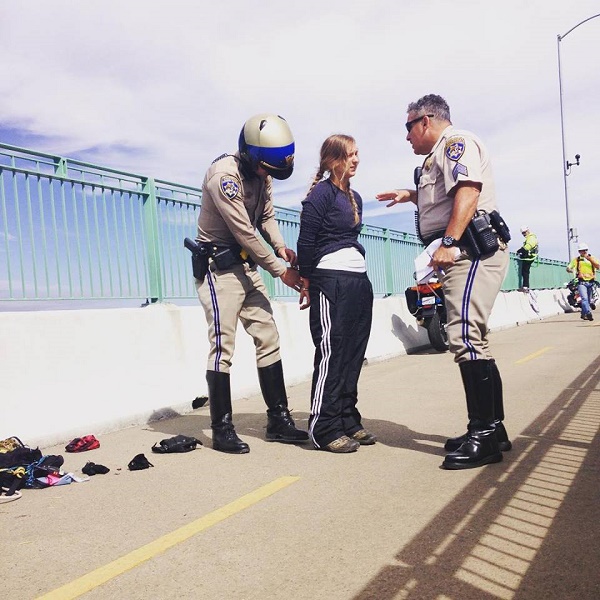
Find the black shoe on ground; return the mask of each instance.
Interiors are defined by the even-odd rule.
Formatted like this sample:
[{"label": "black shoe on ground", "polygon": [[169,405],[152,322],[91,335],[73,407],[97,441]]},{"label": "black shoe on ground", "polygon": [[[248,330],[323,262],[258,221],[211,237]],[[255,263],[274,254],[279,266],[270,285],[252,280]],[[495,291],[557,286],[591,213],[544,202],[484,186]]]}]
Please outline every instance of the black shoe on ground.
[{"label": "black shoe on ground", "polygon": [[445,469],[452,470],[457,470],[475,468],[494,463],[503,461],[503,455],[499,448],[495,432],[492,430],[481,432],[478,431],[471,433],[466,441],[455,451],[447,454],[441,466]]},{"label": "black shoe on ground", "polygon": [[288,409],[278,409],[274,411],[268,411],[268,421],[266,433],[266,441],[276,441],[286,443],[303,443],[309,440],[308,432],[297,428],[293,419],[290,414]]},{"label": "black shoe on ground", "polygon": [[238,437],[233,426],[227,426],[216,428],[213,427],[212,440],[213,438],[213,449],[217,451],[233,454],[242,454],[249,453],[250,449],[249,446]]},{"label": "black shoe on ground", "polygon": [[[496,431],[496,437],[498,441],[498,447],[503,452],[510,451],[512,448],[512,444],[508,437],[506,430],[502,421],[495,421]],[[468,439],[469,431],[461,436],[447,439],[444,447],[445,451],[454,452]]]}]

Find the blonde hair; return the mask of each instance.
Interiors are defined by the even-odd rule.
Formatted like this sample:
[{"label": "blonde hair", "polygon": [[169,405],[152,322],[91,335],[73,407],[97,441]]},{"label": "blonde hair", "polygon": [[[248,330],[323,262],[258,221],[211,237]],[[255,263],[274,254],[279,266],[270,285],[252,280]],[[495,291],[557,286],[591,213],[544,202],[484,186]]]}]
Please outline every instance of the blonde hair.
[{"label": "blonde hair", "polygon": [[[307,193],[307,197],[312,190],[324,177],[325,173],[338,176],[335,170],[337,167],[344,166],[353,147],[356,143],[353,137],[343,134],[335,134],[330,136],[323,142],[320,152],[320,161],[319,166]],[[348,183],[348,188],[343,191],[350,201],[354,214],[354,223],[358,225],[359,221],[358,207],[352,191]],[[337,178],[344,179],[345,171]]]}]

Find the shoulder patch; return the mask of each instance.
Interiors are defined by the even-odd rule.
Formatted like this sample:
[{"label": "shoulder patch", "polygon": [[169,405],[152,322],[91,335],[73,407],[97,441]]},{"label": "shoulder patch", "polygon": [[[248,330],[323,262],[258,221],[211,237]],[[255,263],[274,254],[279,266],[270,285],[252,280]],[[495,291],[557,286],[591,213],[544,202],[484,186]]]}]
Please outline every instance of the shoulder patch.
[{"label": "shoulder patch", "polygon": [[220,188],[222,192],[228,199],[232,200],[239,194],[241,187],[240,181],[236,178],[232,176],[228,175],[223,175],[220,180]]},{"label": "shoulder patch", "polygon": [[446,141],[445,148],[445,154],[450,160],[457,161],[461,158],[464,153],[465,149],[465,141],[463,137],[453,136]]},{"label": "shoulder patch", "polygon": [[468,177],[468,168],[464,165],[458,162],[457,162],[452,171],[452,176],[453,174],[454,181],[457,181],[459,175],[464,175],[462,176]]}]

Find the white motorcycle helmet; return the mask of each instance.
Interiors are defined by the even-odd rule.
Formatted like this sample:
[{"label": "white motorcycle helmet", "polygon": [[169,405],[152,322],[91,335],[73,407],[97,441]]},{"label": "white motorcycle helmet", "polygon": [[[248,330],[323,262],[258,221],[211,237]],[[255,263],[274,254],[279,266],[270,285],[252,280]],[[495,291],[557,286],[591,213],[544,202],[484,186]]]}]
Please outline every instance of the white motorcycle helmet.
[{"label": "white motorcycle helmet", "polygon": [[285,119],[277,115],[265,113],[256,115],[247,120],[240,133],[238,145],[241,158],[255,171],[257,167],[262,167],[273,177],[280,180],[287,179],[293,173],[295,146],[293,135]]}]

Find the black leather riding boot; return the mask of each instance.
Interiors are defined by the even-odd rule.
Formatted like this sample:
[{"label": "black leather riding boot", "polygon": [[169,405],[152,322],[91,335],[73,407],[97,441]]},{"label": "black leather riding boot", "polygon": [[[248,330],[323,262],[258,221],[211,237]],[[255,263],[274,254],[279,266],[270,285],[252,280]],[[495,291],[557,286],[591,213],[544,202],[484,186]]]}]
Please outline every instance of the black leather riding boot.
[{"label": "black leather riding boot", "polygon": [[210,407],[213,449],[222,452],[237,454],[249,453],[249,446],[237,436],[232,420],[232,409],[230,383],[230,373],[207,371],[206,375]]},{"label": "black leather riding boot", "polygon": [[[504,418],[503,395],[503,391],[502,380],[498,369],[495,360],[491,359],[491,368],[494,385],[494,401],[496,436],[498,440],[499,449],[504,452],[511,450],[512,444],[508,437],[505,427],[503,423]],[[450,452],[457,450],[463,442],[467,439],[469,431],[464,434],[454,438],[449,438],[446,442],[444,448]]]},{"label": "black leather riding boot", "polygon": [[501,451],[508,451],[512,449],[512,444],[508,437],[505,427],[503,423],[505,417],[503,401],[503,386],[501,377],[497,366],[495,360],[491,359],[491,369],[494,385],[494,407],[496,431],[496,435],[498,440],[498,444]]},{"label": "black leather riding boot", "polygon": [[268,408],[267,413],[268,419],[266,435],[266,441],[274,441],[295,443],[308,441],[308,432],[297,429],[289,411],[281,361],[265,367],[258,368],[258,376],[261,390],[266,404]]},{"label": "black leather riding boot", "polygon": [[494,378],[492,372],[491,360],[465,361],[459,364],[466,394],[469,421],[467,438],[456,451],[448,453],[441,466],[448,469],[462,469],[473,468],[502,461],[502,453],[499,448],[496,435],[494,403]]}]

